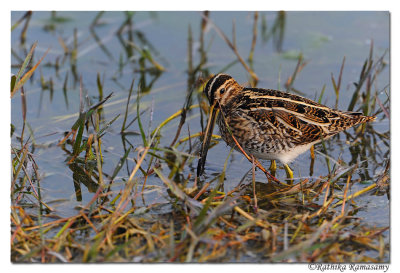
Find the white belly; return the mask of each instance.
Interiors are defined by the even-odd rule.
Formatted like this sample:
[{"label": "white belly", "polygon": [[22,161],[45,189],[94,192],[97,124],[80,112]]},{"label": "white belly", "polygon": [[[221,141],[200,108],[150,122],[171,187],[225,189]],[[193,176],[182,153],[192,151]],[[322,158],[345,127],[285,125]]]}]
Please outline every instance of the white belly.
[{"label": "white belly", "polygon": [[297,146],[287,151],[283,151],[279,153],[262,153],[252,152],[253,155],[257,158],[261,159],[274,160],[278,160],[283,163],[287,164],[293,161],[296,157],[310,149],[312,145],[319,141],[314,142],[304,145]]}]

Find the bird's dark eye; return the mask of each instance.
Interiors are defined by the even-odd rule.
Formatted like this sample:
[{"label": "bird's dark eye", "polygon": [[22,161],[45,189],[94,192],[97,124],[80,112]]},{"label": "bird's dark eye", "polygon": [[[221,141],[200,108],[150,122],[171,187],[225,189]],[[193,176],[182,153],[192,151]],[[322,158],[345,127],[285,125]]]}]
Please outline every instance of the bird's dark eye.
[{"label": "bird's dark eye", "polygon": [[223,94],[225,92],[225,88],[223,88],[220,90],[220,94]]}]

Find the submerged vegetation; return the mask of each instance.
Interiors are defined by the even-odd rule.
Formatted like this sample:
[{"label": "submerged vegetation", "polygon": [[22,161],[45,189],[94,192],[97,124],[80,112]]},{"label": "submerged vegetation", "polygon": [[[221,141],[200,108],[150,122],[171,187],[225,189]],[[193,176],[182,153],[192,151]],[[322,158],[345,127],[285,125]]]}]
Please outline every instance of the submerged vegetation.
[{"label": "submerged vegetation", "polygon": [[[11,77],[11,104],[21,112],[12,112],[11,137],[12,179],[11,188],[11,262],[20,262],[352,262],[388,262],[390,249],[388,218],[376,225],[367,223],[370,205],[363,197],[386,201],[390,198],[390,180],[389,83],[381,75],[387,68],[387,51],[377,51],[372,41],[364,63],[356,69],[359,76],[352,86],[344,86],[343,78],[350,56],[337,61],[338,71],[330,71],[329,79],[316,95],[316,100],[338,106],[344,91],[351,93],[346,110],[377,116],[377,122],[361,126],[338,135],[316,146],[312,157],[297,172],[293,185],[267,178],[260,172],[254,173],[253,167],[231,151],[224,154],[225,160],[214,168],[212,159],[206,166],[204,176],[197,178],[195,168],[209,109],[202,92],[204,83],[213,73],[226,71],[235,66],[248,76],[250,86],[258,86],[263,72],[257,70],[257,44],[272,45],[274,51],[285,58],[283,45],[289,13],[281,11],[268,18],[261,12],[251,13],[248,31],[252,35],[247,44],[249,54],[239,47],[235,20],[232,24],[232,38],[212,19],[212,12],[198,13],[199,36],[196,40],[191,24],[187,29],[186,64],[179,72],[186,71],[186,86],[164,81],[163,85],[178,89],[179,107],[162,116],[154,101],[169,102],[164,87],[154,88],[171,66],[145,32],[134,24],[136,13],[126,12],[118,17],[118,27],[109,32],[96,33],[110,24],[104,17],[107,11],[90,14],[94,19],[87,27],[95,47],[81,48],[85,41],[76,27],[68,38],[56,31],[73,19],[55,12],[48,13],[50,18],[41,23],[44,33],[55,33],[63,52],[52,53],[52,49],[45,49],[43,54],[38,52],[41,40],[27,46],[33,13],[29,11],[16,20],[12,27],[13,42],[12,53],[16,75]],[[54,92],[61,92],[67,109],[79,109],[64,115],[56,113],[36,120],[26,98],[29,91],[31,96],[39,97],[38,115],[46,110],[41,100],[48,95],[52,105]],[[295,84],[301,77],[301,72],[313,62],[300,53],[296,55],[287,79],[282,86],[289,92],[304,94]],[[218,71],[209,69],[214,60],[207,54],[217,39],[224,44],[218,51],[231,51],[230,62],[220,66]],[[117,69],[106,69],[107,74],[102,75],[91,64],[87,65],[78,58],[86,58],[85,51],[98,50],[101,57],[94,64],[106,66],[112,62]],[[215,130],[210,146],[211,150],[224,146]],[[123,51],[116,53],[111,49],[110,40],[115,37]],[[94,90],[86,88],[84,82],[92,76]],[[60,161],[56,168],[43,165],[49,161]],[[72,175],[73,191],[59,182],[71,181]],[[74,89],[79,91],[79,101],[71,99]],[[157,13],[148,13],[150,20],[160,20]],[[114,83],[114,89],[106,88],[105,80]],[[42,123],[50,123],[50,128],[43,129]],[[278,180],[283,177],[281,168],[277,174]],[[341,148],[340,154],[333,154],[332,150]],[[238,165],[243,168],[229,175]]]}]

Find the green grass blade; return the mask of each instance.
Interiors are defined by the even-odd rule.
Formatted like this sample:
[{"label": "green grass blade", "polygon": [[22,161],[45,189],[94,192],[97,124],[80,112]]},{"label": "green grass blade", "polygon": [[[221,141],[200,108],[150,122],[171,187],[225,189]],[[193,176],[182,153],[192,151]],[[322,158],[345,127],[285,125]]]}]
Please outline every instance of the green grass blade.
[{"label": "green grass blade", "polygon": [[73,148],[73,153],[74,155],[78,155],[80,151],[80,145],[82,141],[82,137],[83,133],[85,120],[84,115],[81,115],[81,116],[78,121],[79,127],[78,131]]},{"label": "green grass blade", "polygon": [[87,119],[90,115],[92,115],[95,110],[96,110],[110,98],[113,94],[113,92],[111,93],[105,98],[96,104],[90,107],[86,114]]},{"label": "green grass blade", "polygon": [[129,149],[125,152],[124,156],[120,159],[111,176],[111,180],[114,180],[117,175],[123,166],[123,165],[127,158],[131,149],[131,147],[129,147]]},{"label": "green grass blade", "polygon": [[97,77],[96,81],[98,89],[100,99],[101,98],[103,98],[103,85],[100,78],[100,74],[98,73],[97,72]]},{"label": "green grass blade", "polygon": [[198,229],[201,225],[207,216],[207,213],[213,199],[215,197],[220,186],[223,182],[223,180],[220,180],[217,185],[213,190],[208,197],[208,198],[200,212],[194,223],[194,227],[195,227],[197,231]]},{"label": "green grass blade", "polygon": [[140,131],[141,136],[143,141],[144,146],[147,147],[147,142],[144,130],[143,129],[143,128],[140,116],[140,88],[138,88],[137,99],[137,118]]},{"label": "green grass blade", "polygon": [[126,105],[124,118],[121,130],[121,133],[124,132],[127,127],[129,127],[128,125],[126,128],[126,123],[128,115],[129,109],[129,105],[131,96],[133,89],[134,84],[134,80],[133,79],[130,87],[127,101]]},{"label": "green grass blade", "polygon": [[[15,85],[13,90],[11,94],[11,97],[13,97],[16,91],[20,89],[24,84],[32,75],[49,51],[49,48],[44,54],[40,60],[27,72],[25,74]],[[18,75],[17,76],[18,78]]]},{"label": "green grass blade", "polygon": [[[18,82],[20,79],[23,73],[30,62],[31,59],[34,51],[38,43],[37,40],[32,46],[22,65],[16,76],[15,82]],[[12,93],[14,90],[14,88],[12,88]],[[15,85],[14,86],[15,88]]]},{"label": "green grass blade", "polygon": [[326,86],[325,83],[321,91],[318,101],[318,103],[321,103],[322,99],[323,96],[325,91]]},{"label": "green grass blade", "polygon": [[11,80],[11,88],[10,92],[12,92],[14,88],[16,80],[16,76],[14,75],[12,75]]},{"label": "green grass blade", "polygon": [[110,121],[102,128],[101,128],[97,134],[98,138],[100,138],[105,134],[103,134],[105,130],[106,130],[110,127],[113,122],[119,118],[120,114],[119,114]]}]

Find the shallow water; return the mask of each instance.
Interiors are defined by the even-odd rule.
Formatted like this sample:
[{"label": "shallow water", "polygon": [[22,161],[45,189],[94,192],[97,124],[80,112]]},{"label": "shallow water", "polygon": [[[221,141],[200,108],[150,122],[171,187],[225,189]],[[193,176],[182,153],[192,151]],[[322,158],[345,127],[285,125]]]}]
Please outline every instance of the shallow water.
[{"label": "shallow water", "polygon": [[[143,114],[142,119],[146,132],[151,130],[183,106],[187,92],[188,46],[188,30],[190,26],[193,36],[193,62],[195,66],[199,61],[199,43],[201,12],[138,12],[133,15],[131,29],[124,28],[120,39],[116,33],[127,17],[121,12],[105,12],[94,30],[101,43],[97,42],[89,28],[98,12],[57,12],[56,16],[66,19],[55,22],[50,20],[51,12],[33,12],[25,43],[21,45],[19,38],[21,26],[11,33],[12,49],[22,59],[33,42],[38,41],[38,46],[34,57],[36,62],[48,48],[51,48],[44,61],[32,79],[25,86],[27,101],[27,121],[32,129],[36,144],[34,155],[42,177],[41,184],[43,200],[51,205],[57,215],[67,217],[76,214],[76,206],[88,204],[97,188],[81,184],[82,198],[76,194],[76,169],[67,164],[67,153],[56,145],[63,137],[63,132],[69,130],[77,118],[79,109],[79,79],[82,75],[84,90],[95,103],[98,99],[96,77],[98,73],[103,81],[104,96],[114,91],[113,97],[104,106],[104,118],[109,121],[117,115],[122,114],[103,137],[104,173],[110,175],[125,151],[119,132],[122,124],[128,92],[132,79],[139,81],[143,76],[149,89],[141,99],[140,109],[152,108]],[[253,67],[259,78],[258,87],[286,90],[283,83],[292,75],[297,63],[297,57],[300,52],[308,63],[297,76],[293,85],[305,97],[318,100],[321,90],[326,86],[321,102],[331,107],[335,107],[335,95],[331,81],[331,73],[337,79],[344,55],[346,57],[338,105],[339,109],[347,109],[364,62],[369,55],[371,40],[374,46],[374,60],[378,59],[389,47],[389,12],[286,12],[281,53],[277,50],[273,36],[264,42],[260,19],[264,19],[269,30],[277,18],[277,12],[260,12],[258,34],[254,55]],[[210,73],[225,72],[231,75],[239,82],[245,84],[250,80],[248,74],[238,61],[225,70],[226,66],[237,60],[235,55],[211,26],[205,32],[205,44],[207,48],[207,62],[205,66]],[[211,12],[209,18],[231,38],[233,21],[236,29],[236,43],[242,56],[246,61],[250,51],[252,36],[253,12]],[[361,209],[356,216],[362,217],[361,223],[379,227],[389,226],[389,201],[386,195],[377,196],[366,194],[357,199],[357,204]],[[375,160],[368,159],[367,167],[358,156],[356,161],[362,166],[353,176],[354,183],[351,189],[353,193],[376,181],[385,168],[383,164],[390,148],[378,139]],[[148,48],[156,61],[165,67],[166,71],[157,76],[139,72],[138,52],[126,50],[121,40],[125,41],[133,34],[133,40],[138,46]],[[252,166],[239,152],[234,152],[229,160],[224,190],[232,190]],[[331,159],[331,166],[339,158],[349,165],[352,159],[350,146],[344,133],[326,142],[327,153]],[[210,149],[206,165],[206,178],[221,172],[230,149],[222,142]],[[167,202],[165,188],[159,178],[149,177],[144,195],[136,200],[146,204]],[[72,49],[74,28],[78,36],[77,79],[73,76],[69,58],[64,58],[64,51],[59,41],[60,36],[68,47]],[[15,136],[20,134],[22,125],[21,102],[18,94],[11,101],[12,124],[17,128],[11,145],[19,147]],[[389,91],[389,70],[387,66],[377,77],[372,90],[378,90],[380,101],[386,101]],[[310,155],[306,152],[291,165],[296,177],[309,177]],[[326,176],[328,171],[322,145],[317,145],[313,177]],[[174,137],[180,119],[176,119],[161,130],[162,135],[160,147],[168,146]],[[114,182],[113,189],[117,192],[128,178],[135,163],[131,157],[129,166],[124,165]],[[187,120],[191,134],[201,131],[199,111],[197,107],[189,113]],[[375,131],[383,134],[389,132],[389,120],[381,113],[373,126]],[[191,171],[193,177],[198,160],[193,160],[182,172],[186,178]],[[127,137],[136,149],[143,144],[139,134]],[[41,83],[41,74],[44,81],[52,80],[54,91],[43,90]],[[130,117],[136,116],[135,98],[131,98]],[[22,16],[24,12],[12,12],[12,24]],[[188,125],[182,127],[181,137],[188,136]],[[11,63],[17,65],[21,63],[16,56],[12,55]],[[68,73],[66,94],[63,91],[64,79]],[[129,130],[139,132],[138,126],[135,122]],[[258,172],[257,181],[265,181],[265,177]],[[284,171],[280,169],[277,176],[284,177]],[[11,70],[15,75],[19,69],[14,66]],[[390,58],[387,53],[383,59],[388,63]],[[60,63],[58,69],[53,68],[56,62]],[[347,131],[354,134],[354,128]],[[161,164],[168,171],[167,164]]]}]

